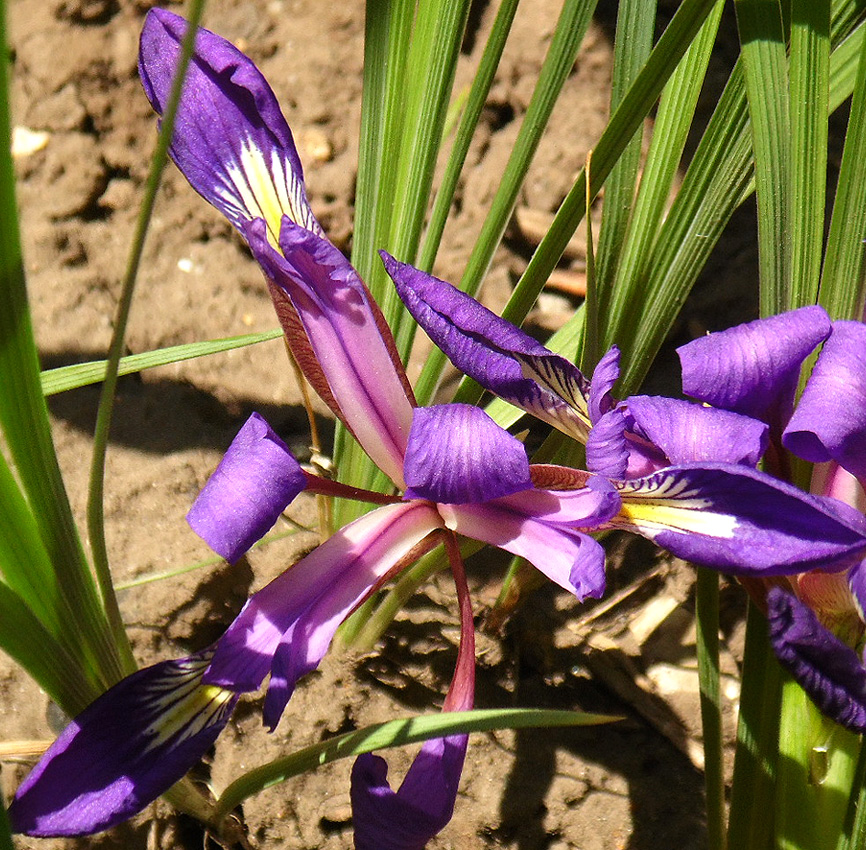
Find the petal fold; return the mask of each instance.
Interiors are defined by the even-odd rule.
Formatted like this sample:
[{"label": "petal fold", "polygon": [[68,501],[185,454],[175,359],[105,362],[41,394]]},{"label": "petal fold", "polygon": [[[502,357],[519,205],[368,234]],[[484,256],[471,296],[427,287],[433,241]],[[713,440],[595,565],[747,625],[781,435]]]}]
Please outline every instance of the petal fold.
[{"label": "petal fold", "polygon": [[767,599],[770,640],[779,661],[793,676],[822,712],[844,727],[857,733],[866,732],[866,672],[857,653],[826,629],[812,610],[790,594],[775,586],[768,591]]},{"label": "petal fold", "polygon": [[421,498],[442,503],[475,503],[509,495],[532,487],[528,459],[522,443],[500,427],[481,408],[463,404],[449,404],[415,409],[404,466],[407,498]]},{"label": "petal fold", "polygon": [[[199,29],[177,114],[170,155],[192,186],[239,230],[251,218],[265,219],[275,242],[281,217],[285,214],[305,228],[321,233],[321,228],[312,213],[306,197],[301,164],[290,131],[271,88],[254,64],[228,41],[205,29]],[[157,114],[163,115],[180,57],[181,43],[188,25],[184,19],[164,9],[154,8],[146,16],[140,42],[139,73],[147,96]]]},{"label": "petal fold", "polygon": [[830,335],[830,320],[822,307],[809,306],[771,317],[761,319],[697,339],[677,349],[682,365],[684,391],[687,395],[717,407],[783,426],[790,415],[801,365],[812,350]]},{"label": "petal fold", "polygon": [[20,786],[8,813],[15,831],[41,837],[83,835],[105,830],[136,814],[182,777],[205,754],[225,726],[238,698],[234,693],[202,684],[202,676],[210,661],[210,650],[182,659],[163,662],[132,674],[107,691],[70,723]]},{"label": "petal fold", "polygon": [[254,222],[244,229],[254,255],[273,284],[286,294],[297,312],[319,368],[326,380],[338,414],[370,457],[403,490],[403,459],[411,425],[414,402],[403,371],[395,354],[391,337],[368,290],[347,260],[330,242],[284,219],[279,241],[284,257],[270,246],[262,222]]},{"label": "petal fold", "polygon": [[587,486],[578,490],[554,491],[533,489],[479,505],[439,506],[448,527],[462,534],[488,543],[525,558],[550,579],[582,600],[587,597],[598,598],[604,593],[605,581],[603,548],[583,531],[597,528],[608,522],[617,512],[620,506],[619,498],[611,483],[597,476],[590,479]]},{"label": "petal fold", "polygon": [[833,322],[832,333],[824,344],[802,396],[783,436],[783,443],[790,451],[811,462],[834,460],[862,481],[866,479],[866,324],[850,321]]},{"label": "petal fold", "polygon": [[229,562],[234,562],[271,529],[283,511],[306,486],[306,477],[290,450],[259,413],[253,413],[238,433],[218,466],[187,514],[187,520],[192,528],[208,545]]}]

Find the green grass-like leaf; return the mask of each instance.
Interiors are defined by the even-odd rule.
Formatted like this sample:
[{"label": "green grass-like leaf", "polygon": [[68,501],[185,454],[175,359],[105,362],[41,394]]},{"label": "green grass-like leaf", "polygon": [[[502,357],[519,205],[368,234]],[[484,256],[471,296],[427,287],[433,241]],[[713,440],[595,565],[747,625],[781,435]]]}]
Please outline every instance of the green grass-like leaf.
[{"label": "green grass-like leaf", "polygon": [[[233,350],[282,337],[282,330],[273,330],[265,332],[179,345],[123,357],[119,362],[117,374],[121,376],[217,353]],[[100,382],[104,379],[108,362],[103,360],[66,366],[44,371],[41,376],[43,393],[47,396]]]},{"label": "green grass-like leaf", "polygon": [[435,715],[410,717],[373,725],[357,731],[338,736],[308,747],[249,772],[228,786],[217,801],[215,815],[217,820],[225,817],[246,798],[279,782],[339,759],[353,757],[376,750],[419,743],[432,738],[455,734],[510,729],[542,727],[589,726],[613,722],[621,718],[586,713],[537,709],[485,709],[465,712],[445,712]]}]

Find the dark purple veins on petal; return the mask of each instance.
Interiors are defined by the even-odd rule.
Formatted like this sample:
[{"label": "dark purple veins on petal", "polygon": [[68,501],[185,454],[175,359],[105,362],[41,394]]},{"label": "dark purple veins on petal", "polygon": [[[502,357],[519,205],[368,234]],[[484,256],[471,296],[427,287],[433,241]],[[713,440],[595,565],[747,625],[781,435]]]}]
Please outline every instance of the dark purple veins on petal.
[{"label": "dark purple veins on petal", "polygon": [[107,691],[70,723],[19,788],[9,811],[14,831],[42,837],[83,835],[105,830],[136,814],[182,777],[206,753],[224,727],[238,698],[230,692],[200,684],[213,652],[209,650],[186,658],[163,662],[132,674]]}]

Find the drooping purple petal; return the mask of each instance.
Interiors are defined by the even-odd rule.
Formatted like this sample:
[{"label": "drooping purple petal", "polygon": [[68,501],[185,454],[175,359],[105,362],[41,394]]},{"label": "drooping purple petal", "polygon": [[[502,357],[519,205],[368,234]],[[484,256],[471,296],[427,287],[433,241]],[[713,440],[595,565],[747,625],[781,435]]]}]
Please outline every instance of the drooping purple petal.
[{"label": "drooping purple petal", "polygon": [[402,489],[403,485],[403,459],[412,419],[413,404],[402,368],[397,367],[377,316],[377,310],[366,288],[351,265],[330,242],[284,219],[280,239],[283,257],[269,245],[262,222],[253,222],[244,230],[255,256],[270,280],[287,294],[298,314],[342,419],[372,460]]},{"label": "drooping purple petal", "polygon": [[441,505],[439,509],[449,527],[461,534],[483,541],[525,558],[550,579],[581,599],[588,597],[598,598],[604,592],[604,551],[598,543],[582,531],[594,529],[609,521],[620,508],[619,498],[608,480],[593,476],[583,489],[568,491],[528,490],[483,504]]},{"label": "drooping purple petal", "polygon": [[[499,396],[562,431],[584,442],[589,426],[586,399],[588,384],[577,368],[561,357],[554,354],[515,326],[485,308],[474,299],[448,283],[396,260],[385,252],[381,253],[384,264],[408,310],[437,346],[443,350],[456,367]],[[564,388],[568,398],[560,396],[557,388]]]},{"label": "drooping purple petal", "polygon": [[[322,232],[307,202],[301,164],[289,129],[270,86],[252,62],[226,40],[205,29],[199,30],[176,119],[170,155],[194,188],[240,229],[252,218],[264,218],[275,241],[283,214],[312,231]],[[166,10],[155,8],[148,11],[141,36],[139,72],[147,96],[158,115],[163,114],[180,56],[180,47],[188,22]]]},{"label": "drooping purple petal", "polygon": [[715,406],[783,426],[792,411],[794,393],[802,363],[812,350],[830,334],[830,320],[822,307],[810,306],[739,326],[694,340],[678,349],[683,371],[683,390],[687,395]]},{"label": "drooping purple petal", "polygon": [[70,723],[21,785],[8,812],[15,831],[41,837],[84,835],[105,830],[136,814],[182,777],[206,753],[224,727],[238,698],[229,691],[202,685],[202,676],[212,656],[210,650],[186,658],[163,662],[132,674],[107,691]]},{"label": "drooping purple petal", "polygon": [[627,401],[628,411],[634,422],[634,430],[663,452],[671,464],[694,462],[736,463],[755,467],[766,449],[768,440],[768,428],[766,424],[755,419],[725,410],[710,408],[683,400],[652,396],[631,396]]},{"label": "drooping purple petal", "polygon": [[687,464],[664,469],[644,478],[614,482],[622,500],[622,511],[609,524],[639,533],[682,558],[737,575],[789,575],[815,568],[844,569],[866,550],[866,517],[838,501],[807,494],[788,484],[739,464]]},{"label": "drooping purple petal", "polygon": [[790,451],[811,462],[834,460],[861,480],[866,480],[866,324],[850,321],[833,322],[831,335],[824,344],[802,396],[783,436],[783,443]]},{"label": "drooping purple petal", "polygon": [[227,561],[234,562],[271,529],[282,512],[306,486],[306,477],[289,449],[259,414],[253,413],[239,432],[187,515],[187,521],[195,532]]},{"label": "drooping purple petal", "polygon": [[794,677],[823,713],[844,727],[858,733],[866,732],[866,670],[856,652],[824,628],[813,611],[794,596],[775,586],[767,595],[768,616],[771,644],[780,662]]},{"label": "drooping purple petal", "polygon": [[532,488],[528,459],[522,443],[501,428],[481,409],[472,405],[449,404],[415,409],[404,465],[404,474],[407,486],[406,497],[426,499],[443,503],[461,503],[482,502]]},{"label": "drooping purple petal", "polygon": [[[387,763],[380,757],[370,754],[360,755],[353,766],[351,789],[356,850],[420,850],[451,820],[469,736],[462,734],[427,741],[410,767],[399,789],[394,793],[387,780]],[[464,711],[473,707],[475,652],[471,604],[457,545],[452,539],[450,547],[461,612],[461,639],[456,668],[444,707],[445,711]]]},{"label": "drooping purple petal", "polygon": [[217,644],[214,658],[205,678],[206,682],[238,691],[256,690],[270,671],[272,676],[265,704],[265,722],[271,729],[275,726],[299,678],[316,667],[325,653],[334,633],[345,617],[386,579],[432,531],[442,526],[442,519],[432,507],[422,502],[405,502],[378,508],[346,526],[250,598],[244,608]]}]

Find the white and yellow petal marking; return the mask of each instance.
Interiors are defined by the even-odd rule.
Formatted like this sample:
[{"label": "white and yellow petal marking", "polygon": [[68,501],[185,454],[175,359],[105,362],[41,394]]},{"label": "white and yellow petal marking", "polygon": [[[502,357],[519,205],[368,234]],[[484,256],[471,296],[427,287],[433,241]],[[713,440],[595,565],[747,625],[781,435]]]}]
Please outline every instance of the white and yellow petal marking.
[{"label": "white and yellow petal marking", "polygon": [[621,510],[609,521],[612,526],[637,529],[651,539],[660,532],[671,531],[685,534],[690,533],[725,539],[733,539],[738,523],[737,517],[728,513],[721,513],[714,509],[712,500],[703,495],[693,483],[680,477],[660,473],[641,479],[613,482],[622,500]]},{"label": "white and yellow petal marking", "polygon": [[267,223],[269,241],[277,247],[282,215],[287,216],[294,222],[316,233],[322,232],[306,200],[303,183],[277,148],[272,148],[268,164],[265,152],[247,139],[241,142],[239,161],[226,163],[226,171],[236,195],[227,187],[220,193],[227,202],[240,201],[243,211],[251,218],[261,218]]},{"label": "white and yellow petal marking", "polygon": [[152,722],[141,733],[147,740],[145,752],[161,747],[173,739],[190,738],[223,719],[224,712],[231,711],[236,694],[232,691],[216,686],[202,684],[202,678],[210,663],[212,652],[205,656],[187,659],[168,669],[148,683],[147,714],[153,717]]}]

